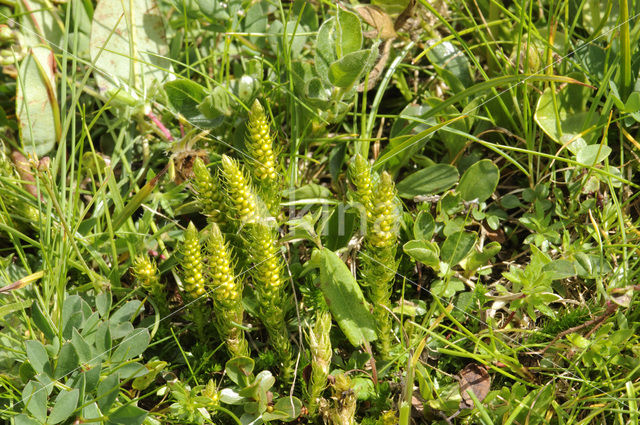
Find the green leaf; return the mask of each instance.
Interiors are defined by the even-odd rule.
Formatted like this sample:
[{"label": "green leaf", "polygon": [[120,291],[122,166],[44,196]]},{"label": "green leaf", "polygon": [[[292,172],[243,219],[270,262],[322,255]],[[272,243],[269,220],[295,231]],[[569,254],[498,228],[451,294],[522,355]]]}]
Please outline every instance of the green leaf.
[{"label": "green leaf", "polygon": [[43,344],[38,341],[34,340],[25,341],[25,347],[26,353],[30,363],[34,370],[38,373],[42,373],[47,369],[46,373],[51,373],[51,367],[49,363],[49,357],[47,352]]},{"label": "green leaf", "polygon": [[344,262],[333,252],[324,248],[314,250],[307,267],[320,269],[319,286],[323,293],[330,311],[341,329],[353,346],[360,346],[366,341],[372,341],[376,339],[376,325],[367,303],[357,282]]},{"label": "green leaf", "polygon": [[146,411],[132,404],[128,404],[119,408],[114,412],[108,415],[109,417],[109,421],[116,424],[129,425],[140,425],[145,419],[147,415]]},{"label": "green leaf", "polygon": [[491,259],[493,257],[499,253],[501,246],[499,243],[494,241],[484,246],[482,251],[474,250],[468,258],[463,267],[466,270],[476,270],[481,267],[488,263]]},{"label": "green leaf", "polygon": [[277,420],[286,421],[291,421],[299,416],[302,408],[302,402],[297,398],[292,396],[290,397],[284,397],[277,399],[271,412],[267,412],[262,415],[262,419],[266,421],[273,421]]},{"label": "green leaf", "polygon": [[226,362],[225,369],[228,376],[232,381],[238,385],[243,386],[247,385],[248,382],[252,375],[255,364],[252,358],[246,357],[235,357]]},{"label": "green leaf", "polygon": [[567,147],[572,153],[576,154],[576,148],[580,146],[580,142],[590,144],[598,134],[594,131],[583,134],[586,129],[597,124],[598,116],[595,112],[590,114],[585,102],[589,97],[588,88],[580,86],[579,90],[571,90],[570,86],[566,86],[554,96],[551,87],[547,88],[539,98],[534,117],[535,121],[546,134],[556,142],[563,145],[569,143]]},{"label": "green leaf", "polygon": [[[165,26],[162,15],[155,0],[138,0],[134,2],[117,0],[100,0],[95,9],[91,28],[90,51],[92,61],[100,72],[94,73],[99,89],[103,93],[116,90],[122,87],[133,96],[140,92],[145,98],[156,81],[162,83],[169,74],[171,63],[168,57],[169,51],[165,36]],[[135,4],[132,10],[128,7]]]},{"label": "green leaf", "polygon": [[587,166],[592,166],[601,162],[605,160],[609,156],[612,151],[611,147],[604,145],[597,144],[593,145],[588,145],[580,148],[576,155],[576,159],[578,162]]},{"label": "green leaf", "polygon": [[413,240],[406,243],[403,247],[403,251],[413,259],[435,269],[439,268],[439,249],[436,244],[425,240]]},{"label": "green leaf", "polygon": [[357,15],[342,8],[338,8],[338,12],[336,24],[336,42],[335,47],[338,58],[342,58],[361,49],[363,36],[362,35],[360,20]]},{"label": "green leaf", "polygon": [[148,372],[143,376],[135,378],[132,384],[132,387],[137,390],[143,390],[149,387],[153,382],[160,371],[166,367],[168,363],[163,361],[156,360],[156,361],[149,362],[146,366]]},{"label": "green leaf", "polygon": [[452,267],[456,265],[470,253],[477,239],[477,234],[473,232],[460,231],[450,235],[444,242],[441,249],[441,259]]},{"label": "green leaf", "polygon": [[223,388],[220,392],[220,401],[225,404],[236,405],[246,403],[247,401],[245,397],[240,396],[236,390],[231,388]]},{"label": "green leaf", "polygon": [[483,159],[470,166],[465,172],[460,180],[457,190],[465,201],[477,200],[478,202],[482,202],[488,199],[492,195],[496,188],[499,180],[499,168],[488,159]]},{"label": "green leaf", "polygon": [[79,363],[79,357],[71,342],[66,342],[62,347],[58,356],[58,358],[55,373],[54,375],[57,380],[65,376],[78,367]]},{"label": "green leaf", "polygon": [[102,318],[107,318],[110,309],[112,301],[111,294],[109,291],[103,291],[96,296],[95,300],[96,308],[98,312]]},{"label": "green leaf", "polygon": [[29,381],[25,386],[22,392],[22,402],[28,412],[37,420],[41,423],[44,423],[46,419],[47,409],[47,392],[44,388],[43,385],[36,381]]},{"label": "green leaf", "polygon": [[443,280],[438,280],[431,286],[430,291],[433,296],[445,298],[449,298],[455,295],[456,293],[464,290],[465,286],[463,282],[457,279],[451,279],[447,281]]},{"label": "green leaf", "polygon": [[430,241],[432,237],[435,230],[435,221],[431,214],[427,211],[420,211],[417,216],[414,223],[413,230],[413,234],[415,239],[419,240]]},{"label": "green leaf", "polygon": [[181,79],[168,82],[163,85],[169,101],[175,110],[183,115],[188,119],[190,119],[200,114],[198,106],[204,99],[207,93],[205,88],[199,84],[191,80],[185,79]]},{"label": "green leaf", "polygon": [[410,199],[420,195],[426,195],[443,192],[451,187],[458,181],[459,175],[458,171],[454,166],[447,164],[435,164],[411,174],[402,180],[397,186],[399,196]]},{"label": "green leaf", "polygon": [[34,47],[20,64],[16,92],[16,109],[22,143],[24,151],[34,153],[39,157],[45,156],[53,149],[60,135],[61,129],[58,103],[56,96],[55,78],[53,68],[54,60],[52,51],[44,47]]},{"label": "green leaf", "polygon": [[89,345],[78,331],[74,328],[72,337],[71,342],[75,349],[78,354],[79,358],[81,362],[88,363],[92,358],[92,351]]},{"label": "green leaf", "polygon": [[441,77],[455,92],[459,92],[472,85],[473,81],[470,64],[465,54],[456,47],[450,41],[438,42],[434,40],[430,43],[435,45],[427,51],[427,57],[434,66]]},{"label": "green leaf", "polygon": [[61,391],[56,398],[54,406],[47,420],[47,424],[57,424],[69,418],[75,410],[77,406],[79,395],[79,389],[74,389],[70,391]]},{"label": "green leaf", "polygon": [[207,118],[213,120],[233,115],[234,110],[235,100],[231,98],[228,89],[222,86],[216,86],[203,100],[198,106],[198,110]]},{"label": "green leaf", "polygon": [[342,88],[348,88],[357,82],[365,69],[366,65],[371,54],[371,50],[360,50],[348,54],[334,62],[329,67],[328,79],[335,86]]},{"label": "green leaf", "polygon": [[330,18],[323,22],[319,30],[316,38],[315,61],[315,66],[316,72],[325,84],[329,85],[329,67],[331,63],[335,62],[337,58],[335,50],[335,36],[336,18]]},{"label": "green leaf", "polygon": [[31,418],[24,414],[20,414],[16,416],[13,419],[15,425],[40,425],[41,423]]},{"label": "green leaf", "polygon": [[542,269],[548,279],[554,280],[565,279],[576,275],[576,268],[574,262],[567,260],[560,259],[558,260],[554,260],[549,263],[545,264]]},{"label": "green leaf", "polygon": [[37,301],[34,301],[31,307],[31,317],[34,323],[39,330],[43,332],[47,340],[51,341],[55,337],[56,333],[51,323],[50,318],[43,313],[39,306]]},{"label": "green leaf", "polygon": [[133,332],[122,340],[115,350],[111,357],[111,362],[122,362],[138,356],[144,352],[148,345],[150,340],[150,334],[146,328],[138,328],[133,330]]},{"label": "green leaf", "polygon": [[119,380],[116,372],[114,372],[98,384],[97,391],[97,398],[96,400],[101,411],[104,412],[108,411],[112,405],[115,401],[119,392]]},{"label": "green leaf", "polygon": [[112,323],[117,324],[123,322],[131,321],[135,315],[139,314],[141,310],[142,303],[138,300],[133,300],[128,302],[121,307],[114,313],[111,315],[110,320]]},{"label": "green leaf", "polygon": [[633,91],[629,96],[625,104],[624,111],[626,113],[634,113],[640,111],[640,91]]}]

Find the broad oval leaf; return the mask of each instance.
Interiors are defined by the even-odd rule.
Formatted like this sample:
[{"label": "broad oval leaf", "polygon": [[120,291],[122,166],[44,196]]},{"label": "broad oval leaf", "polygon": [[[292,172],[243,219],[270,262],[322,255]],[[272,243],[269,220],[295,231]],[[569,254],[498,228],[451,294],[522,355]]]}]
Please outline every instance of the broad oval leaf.
[{"label": "broad oval leaf", "polygon": [[96,401],[100,409],[104,412],[108,411],[116,399],[120,389],[119,385],[119,381],[117,373],[112,373],[99,383],[97,387],[97,397]]},{"label": "broad oval leaf", "polygon": [[40,157],[45,155],[53,149],[61,130],[59,113],[53,69],[55,62],[52,50],[42,47],[34,47],[20,64],[16,92],[16,109],[22,143],[25,151],[34,153]]},{"label": "broad oval leaf", "polygon": [[235,357],[226,362],[225,369],[228,376],[232,381],[238,385],[245,386],[247,385],[248,380],[252,375],[255,363],[250,357]]},{"label": "broad oval leaf", "polygon": [[567,147],[572,153],[576,154],[576,141],[583,139],[589,145],[597,135],[596,131],[584,132],[589,128],[596,125],[598,118],[597,113],[590,113],[585,103],[590,98],[588,88],[581,86],[571,86],[567,85],[554,96],[551,87],[547,88],[539,98],[534,116],[535,121],[546,134],[556,142],[563,145],[570,141]]},{"label": "broad oval leaf", "polygon": [[578,162],[587,166],[593,166],[603,161],[608,157],[612,150],[609,146],[596,144],[594,145],[588,145],[583,147],[578,151],[576,155],[576,159]]},{"label": "broad oval leaf", "polygon": [[372,341],[376,339],[376,325],[368,305],[358,284],[345,263],[333,252],[327,249],[315,249],[307,266],[320,269],[319,284],[333,317],[352,345],[360,346],[366,341]]},{"label": "broad oval leaf", "polygon": [[492,195],[496,188],[499,180],[499,168],[488,159],[483,159],[470,166],[465,172],[460,180],[457,190],[461,195],[463,200],[470,201],[475,200],[482,202],[488,199]]},{"label": "broad oval leaf", "polygon": [[[134,2],[117,0],[100,0],[94,12],[91,29],[90,50],[91,58],[99,72],[95,78],[102,93],[124,87],[140,90],[143,94],[150,89],[154,82],[164,82],[171,66],[168,56],[168,47],[165,36],[165,25],[155,0],[138,0]],[[135,4],[132,10],[128,7]]]},{"label": "broad oval leaf", "polygon": [[329,74],[328,72],[329,81],[334,85],[338,87],[345,88],[351,87],[360,77],[364,71],[371,55],[371,50],[360,50],[348,54],[334,62],[329,67]]},{"label": "broad oval leaf", "polygon": [[284,397],[277,399],[271,412],[267,412],[262,415],[262,419],[266,421],[273,421],[277,420],[286,421],[291,421],[299,416],[302,408],[302,402],[297,398],[292,396],[290,397]]},{"label": "broad oval leaf", "polygon": [[458,171],[454,166],[447,164],[435,164],[411,174],[401,181],[397,186],[399,196],[405,198],[412,198],[419,195],[426,195],[443,192],[451,187],[458,181],[459,175]]},{"label": "broad oval leaf", "polygon": [[132,404],[128,404],[123,406],[119,408],[114,412],[109,415],[110,422],[118,424],[127,425],[140,425],[145,419],[147,415],[146,411]]},{"label": "broad oval leaf", "polygon": [[436,244],[425,240],[413,240],[406,243],[403,247],[403,251],[413,259],[435,269],[439,266],[439,249]]},{"label": "broad oval leaf", "polygon": [[448,236],[442,245],[441,252],[441,259],[452,267],[456,265],[470,253],[474,246],[477,239],[477,234],[473,232],[458,231]]},{"label": "broad oval leaf", "polygon": [[361,49],[363,39],[360,20],[357,15],[342,8],[338,8],[338,18],[336,22],[336,42],[335,46],[338,59],[344,57]]},{"label": "broad oval leaf", "polygon": [[432,237],[435,230],[435,221],[432,215],[427,211],[420,211],[417,216],[414,223],[413,230],[413,234],[415,239],[429,241]]},{"label": "broad oval leaf", "polygon": [[169,101],[174,108],[188,119],[191,119],[201,114],[197,106],[203,101],[207,94],[206,89],[196,82],[186,79],[181,79],[168,82],[163,85]]},{"label": "broad oval leaf", "polygon": [[75,410],[77,406],[79,395],[79,389],[74,389],[69,391],[62,390],[56,398],[54,406],[47,420],[47,424],[57,424],[69,418]]},{"label": "broad oval leaf", "polygon": [[29,381],[22,390],[22,402],[28,412],[41,423],[45,422],[47,411],[47,393],[44,389],[43,385],[36,381]]},{"label": "broad oval leaf", "polygon": [[138,328],[133,330],[133,332],[122,340],[111,357],[112,362],[120,362],[128,360],[138,356],[144,352],[148,345],[150,340],[150,336],[148,330],[144,328]]},{"label": "broad oval leaf", "polygon": [[68,374],[78,367],[79,363],[79,357],[74,347],[71,342],[66,342],[62,347],[58,356],[58,359],[54,376],[56,379],[60,379]]},{"label": "broad oval leaf", "polygon": [[51,373],[48,354],[43,344],[38,341],[34,340],[25,341],[25,350],[30,363],[34,370],[38,373],[42,373],[47,368],[47,373]]},{"label": "broad oval leaf", "polygon": [[314,60],[316,71],[324,83],[329,84],[329,66],[337,59],[335,51],[335,36],[336,18],[330,18],[323,23],[318,31],[316,38],[315,60]]}]

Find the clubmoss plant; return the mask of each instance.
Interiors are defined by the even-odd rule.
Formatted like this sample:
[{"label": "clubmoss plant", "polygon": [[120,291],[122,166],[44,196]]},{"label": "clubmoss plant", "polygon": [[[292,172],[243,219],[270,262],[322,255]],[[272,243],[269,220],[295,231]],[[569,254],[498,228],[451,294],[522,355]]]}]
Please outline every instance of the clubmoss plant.
[{"label": "clubmoss plant", "polygon": [[308,384],[304,389],[307,402],[306,405],[310,416],[313,417],[316,413],[322,392],[326,388],[332,356],[332,349],[330,337],[331,321],[331,314],[327,311],[320,311],[317,316],[316,321],[314,326],[309,328],[308,340],[311,356],[311,372]]},{"label": "clubmoss plant", "polygon": [[196,158],[193,168],[194,176],[193,183],[193,187],[197,194],[197,197],[202,206],[202,213],[208,217],[212,221],[221,225],[225,225],[224,206],[224,199],[218,179],[210,173],[203,161],[199,158]]},{"label": "clubmoss plant", "polygon": [[247,126],[248,131],[245,145],[251,158],[251,166],[253,181],[261,195],[269,211],[272,215],[277,216],[279,206],[280,188],[280,180],[279,175],[276,170],[277,156],[274,150],[274,140],[269,121],[264,109],[256,98],[249,113],[249,120]]},{"label": "clubmoss plant", "polygon": [[157,266],[154,260],[150,259],[147,255],[139,255],[134,260],[131,269],[131,271],[138,285],[142,287],[151,297],[156,306],[161,317],[165,317],[169,312],[165,287],[160,283]]},{"label": "clubmoss plant", "polygon": [[227,156],[223,155],[222,162],[222,174],[227,185],[227,190],[229,210],[241,229],[241,233],[245,241],[245,251],[251,263],[250,274],[255,285],[259,307],[260,318],[269,334],[270,342],[281,364],[282,371],[286,381],[290,378],[292,371],[291,346],[286,325],[284,304],[285,294],[285,280],[282,275],[283,267],[278,247],[277,231],[270,225],[271,221],[265,209],[259,207],[258,197],[248,178],[238,163]]},{"label": "clubmoss plant", "polygon": [[197,229],[194,224],[190,222],[184,234],[184,239],[182,249],[182,277],[183,289],[187,299],[192,304],[188,310],[190,318],[195,324],[198,337],[203,342],[207,340],[206,331],[206,310],[203,298],[201,298],[205,293],[204,263],[202,257],[202,252]]},{"label": "clubmoss plant", "polygon": [[269,335],[271,345],[276,353],[279,362],[286,382],[290,379],[292,372],[292,351],[286,323],[286,305],[287,295],[285,291],[285,280],[283,276],[283,266],[275,230],[263,222],[250,224],[246,227],[245,232],[248,242],[247,250],[251,261],[253,265],[250,272],[258,296],[260,317]]},{"label": "clubmoss plant", "polygon": [[221,337],[226,343],[227,348],[232,356],[249,356],[248,346],[244,336],[243,330],[239,327],[243,322],[242,289],[242,284],[236,279],[233,268],[230,249],[216,223],[212,223],[208,247],[208,285],[213,295],[215,320],[216,327]]},{"label": "clubmoss plant", "polygon": [[378,340],[377,345],[382,359],[386,360],[390,358],[392,335],[391,319],[389,313],[393,279],[397,268],[397,263],[395,259],[400,216],[396,202],[396,191],[392,176],[384,171],[376,183],[371,168],[364,158],[357,154],[351,170],[351,180],[355,187],[354,198],[359,202],[366,213],[365,247],[361,256],[361,270],[362,280],[369,289],[369,299],[373,305],[373,312],[378,330]]},{"label": "clubmoss plant", "polygon": [[328,418],[332,424],[351,425],[356,425],[355,416],[357,395],[353,388],[351,380],[347,375],[341,373],[335,376],[335,381],[332,386],[332,395],[333,403],[328,412]]},{"label": "clubmoss plant", "polygon": [[234,216],[233,218],[242,225],[256,222],[259,216],[258,199],[255,192],[251,186],[249,180],[241,168],[237,161],[223,154],[222,159],[222,175],[226,184],[227,202],[230,211]]},{"label": "clubmoss plant", "polygon": [[354,196],[359,205],[367,215],[367,221],[369,215],[373,209],[373,193],[374,189],[371,168],[366,159],[364,159],[359,153],[355,157],[353,162],[350,167],[350,178],[355,188]]}]

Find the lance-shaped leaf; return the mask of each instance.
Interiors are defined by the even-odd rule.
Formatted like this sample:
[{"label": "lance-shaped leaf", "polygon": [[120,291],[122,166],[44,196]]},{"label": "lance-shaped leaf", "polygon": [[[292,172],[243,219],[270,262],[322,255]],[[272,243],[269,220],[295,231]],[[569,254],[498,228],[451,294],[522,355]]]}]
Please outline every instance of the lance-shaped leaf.
[{"label": "lance-shaped leaf", "polygon": [[315,249],[307,266],[309,268],[318,268],[320,272],[318,283],[323,293],[332,315],[352,345],[359,346],[368,341],[376,340],[376,325],[368,305],[356,280],[344,262],[333,252],[327,249]]}]

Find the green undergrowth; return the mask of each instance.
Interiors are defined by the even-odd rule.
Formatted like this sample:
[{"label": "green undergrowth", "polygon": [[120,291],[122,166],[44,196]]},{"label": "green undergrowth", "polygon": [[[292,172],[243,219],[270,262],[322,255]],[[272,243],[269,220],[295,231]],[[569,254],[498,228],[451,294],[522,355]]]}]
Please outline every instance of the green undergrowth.
[{"label": "green undergrowth", "polygon": [[445,1],[408,0],[372,1],[150,0],[2,0],[0,10],[0,419],[14,425],[96,423],[133,425],[305,423],[340,424],[637,424],[640,385],[638,208],[640,128],[640,4],[637,0]]}]

